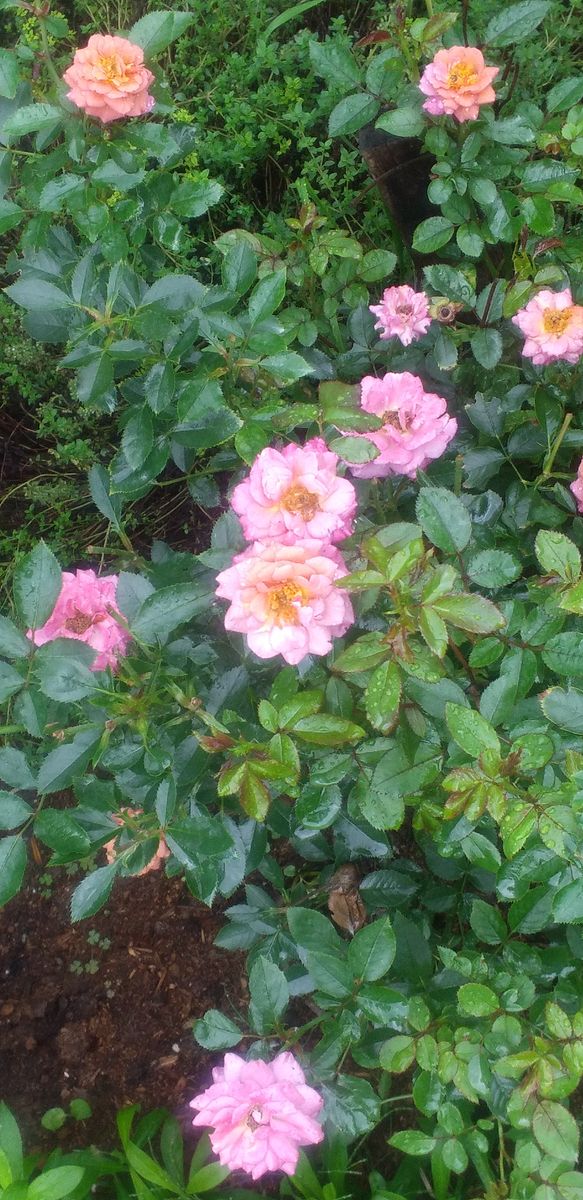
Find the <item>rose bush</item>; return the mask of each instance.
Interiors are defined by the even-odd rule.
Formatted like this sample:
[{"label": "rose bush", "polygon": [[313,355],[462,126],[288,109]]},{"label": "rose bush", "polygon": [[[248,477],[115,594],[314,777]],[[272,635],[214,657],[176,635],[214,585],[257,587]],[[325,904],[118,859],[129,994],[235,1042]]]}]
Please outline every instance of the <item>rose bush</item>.
[{"label": "rose bush", "polygon": [[[201,1046],[220,1052],[245,1045],[246,1055],[230,1055],[195,1103],[223,1161],[258,1177],[265,1170],[295,1171],[298,1146],[318,1143],[320,1124],[341,1156],[386,1117],[391,1146],[403,1154],[389,1194],[474,1195],[570,1200],[582,1187],[573,1099],[583,1071],[582,939],[583,614],[580,369],[581,249],[574,215],[581,203],[573,108],[583,95],[580,79],[562,79],[544,96],[523,98],[512,63],[516,42],[538,35],[552,9],[547,0],[519,0],[478,29],[452,11],[408,21],[398,8],[351,53],[337,37],[310,42],[311,66],[331,90],[330,136],[347,138],[371,123],[390,139],[417,138],[433,212],[418,224],[410,246],[363,246],[345,230],[328,228],[308,200],[282,233],[230,229],[211,241],[206,211],[221,200],[221,186],[188,163],[196,134],[178,121],[154,57],[188,26],[190,13],[150,13],[114,42],[142,49],[108,61],[109,34],[74,69],[62,62],[71,89],[40,96],[39,80],[18,79],[19,58],[9,55],[1,220],[15,242],[7,263],[16,280],[7,288],[33,337],[66,346],[61,366],[75,372],[78,402],[119,414],[119,446],[90,469],[90,493],[111,531],[99,565],[65,573],[43,542],[13,567],[11,613],[0,618],[0,695],[6,711],[0,760],[0,900],[7,902],[22,884],[31,829],[57,866],[82,861],[88,869],[71,896],[74,921],[93,914],[135,876],[163,865],[205,903],[236,896],[218,943],[248,951],[250,1002],[246,1014],[207,1013],[194,1027]],[[222,508],[206,549],[192,554],[156,541],[148,558],[132,541],[126,518],[132,504],[160,486],[184,489],[201,508]],[[322,1189],[301,1156],[290,1194],[336,1197]],[[408,1118],[393,1128],[390,1113],[405,1100]],[[66,789],[71,803],[53,808],[50,798]],[[120,120],[125,104],[144,115]]]}]

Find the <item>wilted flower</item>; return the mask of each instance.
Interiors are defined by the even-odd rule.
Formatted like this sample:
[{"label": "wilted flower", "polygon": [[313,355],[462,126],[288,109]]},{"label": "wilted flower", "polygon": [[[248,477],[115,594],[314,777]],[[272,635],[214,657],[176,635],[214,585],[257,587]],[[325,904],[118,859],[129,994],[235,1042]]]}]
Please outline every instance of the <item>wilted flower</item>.
[{"label": "wilted flower", "polygon": [[222,1164],[233,1170],[244,1170],[255,1180],[270,1171],[280,1171],[293,1176],[297,1167],[300,1147],[320,1143],[323,1138],[323,1130],[316,1118],[324,1104],[320,1095],[306,1084],[304,1073],[294,1056],[288,1052],[282,1052],[270,1063],[259,1060],[247,1061],[233,1053],[226,1053],[223,1066],[213,1070],[213,1084],[191,1101],[191,1107],[198,1110],[192,1125],[211,1127],[210,1144]]},{"label": "wilted flower", "polygon": [[575,497],[577,502],[578,511],[583,514],[583,458],[579,464],[577,478],[570,485],[570,489]]},{"label": "wilted flower", "polygon": [[463,303],[453,301],[446,297],[433,297],[429,305],[429,313],[432,318],[443,324],[452,324],[455,320],[458,313],[464,307]]},{"label": "wilted flower", "polygon": [[385,421],[382,428],[377,431],[355,436],[369,438],[380,452],[377,458],[362,466],[351,465],[352,474],[362,478],[381,477],[398,474],[414,478],[417,470],[422,469],[432,460],[441,456],[458,429],[456,420],[449,416],[445,399],[435,394],[425,392],[421,380],[409,372],[399,373],[388,373],[382,378],[367,376],[361,380],[361,407],[366,411],[375,414]]},{"label": "wilted flower", "polygon": [[380,336],[381,340],[398,337],[404,346],[408,346],[412,341],[424,336],[431,323],[428,300],[424,292],[416,292],[408,285],[389,287],[384,290],[380,304],[369,306],[371,312],[379,318],[374,328],[381,331]]},{"label": "wilted flower", "polygon": [[240,518],[245,537],[251,540],[280,539],[289,532],[298,538],[310,537],[324,540],[337,541],[350,535],[357,503],[355,490],[351,482],[337,475],[338,456],[329,451],[321,438],[313,438],[302,447],[290,443],[281,451],[268,447],[258,455],[247,478],[234,489],[231,504]]},{"label": "wilted flower", "polygon": [[576,363],[583,353],[583,306],[574,304],[570,288],[557,292],[543,289],[511,319],[525,335],[522,353],[537,365],[544,365],[560,360]]},{"label": "wilted flower", "polygon": [[72,64],[64,73],[63,77],[70,89],[67,96],[77,107],[104,123],[127,117],[138,116],[150,111],[154,104],[154,99],[147,92],[155,77],[144,64],[143,49],[127,39],[117,36],[95,34],[90,37],[86,47],[76,51]]},{"label": "wilted flower", "polygon": [[334,586],[334,581],[348,574],[343,560],[336,547],[314,540],[298,542],[290,539],[290,544],[257,542],[235,557],[231,566],[217,576],[217,596],[230,600],[231,604],[225,616],[225,629],[245,634],[250,648],[261,658],[270,658],[281,654],[285,661],[295,665],[309,654],[323,655],[329,652],[334,638],[342,636],[355,619],[347,594]]},{"label": "wilted flower", "polygon": [[480,106],[494,101],[496,96],[491,84],[501,68],[486,66],[481,50],[473,47],[455,46],[439,50],[431,63],[426,66],[419,84],[420,89],[428,98],[422,107],[433,116],[448,115],[454,116],[460,123],[478,118]]},{"label": "wilted flower", "polygon": [[[149,863],[138,873],[138,877],[142,877],[154,870],[159,870],[162,865],[164,860],[170,856],[170,851],[165,840],[161,835],[159,842],[158,848]],[[114,862],[117,856],[117,839],[115,837],[104,845],[107,861],[110,864]],[[142,809],[128,808],[124,810],[128,817],[135,817],[141,815]],[[112,818],[117,825],[124,826],[124,816],[113,814]]]},{"label": "wilted flower", "polygon": [[62,588],[54,609],[45,625],[34,631],[28,630],[28,636],[39,646],[58,638],[72,638],[83,642],[98,652],[91,669],[98,671],[110,666],[114,668],[119,658],[125,654],[130,635],[116,620],[114,614],[119,612],[116,602],[117,575],[99,576],[91,569],[79,569],[73,573],[64,571],[62,575]]}]

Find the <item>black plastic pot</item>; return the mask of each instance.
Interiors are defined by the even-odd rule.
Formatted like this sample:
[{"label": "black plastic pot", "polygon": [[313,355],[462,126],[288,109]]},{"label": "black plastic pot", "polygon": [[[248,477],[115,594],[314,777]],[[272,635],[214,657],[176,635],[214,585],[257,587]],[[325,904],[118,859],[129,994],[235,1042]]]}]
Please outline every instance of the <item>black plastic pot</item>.
[{"label": "black plastic pot", "polygon": [[427,197],[427,190],[432,162],[432,156],[423,152],[420,140],[416,138],[399,138],[383,131],[371,124],[364,127],[359,134],[359,149],[383,201],[390,213],[393,221],[409,246],[413,231],[419,222],[436,212]]}]

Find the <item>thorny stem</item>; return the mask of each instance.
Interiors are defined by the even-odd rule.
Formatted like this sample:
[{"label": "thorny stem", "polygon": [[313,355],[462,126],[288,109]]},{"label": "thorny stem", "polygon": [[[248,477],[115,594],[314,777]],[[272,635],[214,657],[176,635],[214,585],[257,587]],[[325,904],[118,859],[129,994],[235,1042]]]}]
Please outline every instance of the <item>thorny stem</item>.
[{"label": "thorny stem", "polygon": [[43,51],[47,68],[56,86],[60,89],[61,85],[61,79],[55,67],[52,56],[49,43],[44,16],[41,16],[37,11],[36,15],[38,21]]}]

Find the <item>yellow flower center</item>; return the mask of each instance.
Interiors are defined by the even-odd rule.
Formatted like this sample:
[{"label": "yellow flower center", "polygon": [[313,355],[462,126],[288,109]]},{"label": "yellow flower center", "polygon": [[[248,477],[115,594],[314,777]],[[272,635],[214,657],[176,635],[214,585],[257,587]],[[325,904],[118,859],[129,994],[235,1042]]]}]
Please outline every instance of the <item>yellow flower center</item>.
[{"label": "yellow flower center", "polygon": [[283,507],[292,514],[301,516],[306,521],[310,521],[314,516],[320,507],[318,497],[301,485],[294,485],[286,492],[282,498]]},{"label": "yellow flower center", "polygon": [[273,618],[274,622],[280,625],[298,624],[298,607],[305,595],[304,590],[295,583],[290,581],[270,589],[267,598],[266,605],[268,614]]},{"label": "yellow flower center", "polygon": [[456,91],[476,83],[478,79],[478,75],[474,67],[469,63],[462,61],[458,61],[453,63],[448,72],[447,79],[447,86],[452,90]]},{"label": "yellow flower center", "polygon": [[564,332],[570,321],[573,309],[570,307],[562,309],[555,309],[549,308],[544,310],[543,315],[543,326],[544,332],[558,337]]},{"label": "yellow flower center", "polygon": [[77,610],[76,615],[66,620],[64,624],[64,628],[69,631],[79,634],[86,632],[93,625],[93,617],[87,614],[82,613]]},{"label": "yellow flower center", "polygon": [[118,55],[100,56],[99,63],[102,73],[108,81],[122,87],[128,82],[128,76],[126,66]]}]

